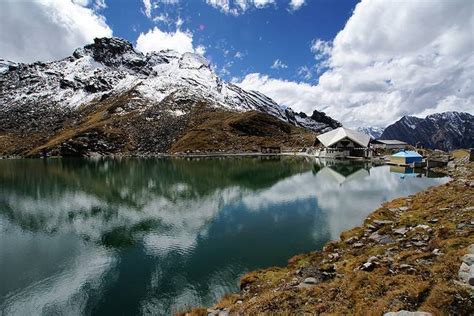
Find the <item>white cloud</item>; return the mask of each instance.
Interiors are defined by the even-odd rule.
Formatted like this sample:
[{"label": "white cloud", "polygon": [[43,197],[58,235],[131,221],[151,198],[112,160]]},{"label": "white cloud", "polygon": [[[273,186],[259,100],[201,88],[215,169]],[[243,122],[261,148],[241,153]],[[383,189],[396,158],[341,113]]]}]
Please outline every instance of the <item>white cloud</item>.
[{"label": "white cloud", "polygon": [[[160,17],[163,18],[165,16],[162,12],[159,17],[154,17],[153,16],[153,11],[157,9],[159,7],[159,3],[164,4],[170,5],[174,5],[178,4],[181,0],[142,0],[143,4],[143,11],[144,15],[155,22],[160,20],[161,22]],[[97,0],[95,1],[99,1],[101,0]]]},{"label": "white cloud", "polygon": [[151,0],[143,0],[144,10],[145,15],[149,18],[151,18],[152,6],[153,8]]},{"label": "white cloud", "polygon": [[316,39],[312,41],[312,43],[310,49],[315,55],[315,58],[318,60],[326,58],[330,56],[332,49],[332,45],[330,42],[319,39]]},{"label": "white cloud", "polygon": [[105,0],[95,0],[94,5],[94,9],[97,10],[102,10],[106,8],[107,8],[107,6]]},{"label": "white cloud", "polygon": [[188,31],[182,31],[178,29],[174,32],[165,32],[156,27],[155,27],[146,33],[140,33],[135,47],[140,51],[145,53],[153,51],[158,51],[168,49],[174,50],[180,53],[189,52],[193,52],[203,55],[206,49],[201,44],[196,47],[193,46],[193,34]]},{"label": "white cloud", "polygon": [[72,2],[81,6],[85,7],[89,5],[89,0],[73,0]]},{"label": "white cloud", "polygon": [[195,53],[199,54],[200,55],[204,55],[206,52],[206,47],[203,45],[198,45],[195,49]]},{"label": "white cloud", "polygon": [[311,49],[319,63],[328,68],[321,76],[317,86],[271,78],[260,74],[249,74],[241,81],[241,86],[262,91],[279,102],[291,106],[296,110],[310,113],[315,108],[326,111],[330,115],[349,126],[371,125],[382,126],[389,124],[404,115],[421,115],[438,111],[455,110],[473,112],[474,96],[473,79],[474,75],[473,34],[474,25],[473,2],[460,0],[446,1],[406,1],[398,2],[374,0],[364,0],[358,4],[343,30],[336,36],[332,44],[316,39],[312,44]]},{"label": "white cloud", "polygon": [[48,61],[66,57],[71,54],[77,48],[93,41],[94,37],[105,37],[112,36],[112,31],[106,23],[104,17],[98,14],[93,10],[81,5],[89,5],[91,1],[82,1],[78,4],[69,0],[33,0],[31,1],[3,1],[1,5],[0,16],[0,58],[22,62],[31,62],[39,60]]},{"label": "white cloud", "polygon": [[291,0],[289,5],[291,10],[294,11],[295,11],[299,9],[305,4],[305,0]]},{"label": "white cloud", "polygon": [[279,59],[276,59],[273,63],[271,67],[273,69],[277,69],[277,70],[281,69],[285,69],[289,67]]},{"label": "white cloud", "polygon": [[247,11],[248,9],[253,8],[261,9],[275,4],[275,0],[205,0],[207,4],[211,5],[213,7],[218,9],[227,14],[238,15]]},{"label": "white cloud", "polygon": [[244,78],[238,85],[247,90],[257,90],[272,98],[280,104],[290,106],[295,110],[310,113],[316,108],[317,102],[315,98],[315,87],[309,84],[271,78],[268,76],[255,73],[251,73],[244,77]]},{"label": "white cloud", "polygon": [[298,75],[306,80],[310,80],[312,77],[313,76],[311,68],[307,66],[301,66],[298,70]]},{"label": "white cloud", "polygon": [[243,58],[245,54],[239,51],[237,51],[234,56],[235,58],[239,59],[243,59]]}]

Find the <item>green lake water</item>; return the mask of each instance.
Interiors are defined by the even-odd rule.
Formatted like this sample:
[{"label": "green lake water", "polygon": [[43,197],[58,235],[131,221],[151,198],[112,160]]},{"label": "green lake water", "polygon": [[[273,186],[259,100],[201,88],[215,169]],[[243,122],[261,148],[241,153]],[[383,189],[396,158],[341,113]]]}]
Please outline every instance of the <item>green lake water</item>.
[{"label": "green lake water", "polygon": [[210,305],[227,293],[237,291],[239,278],[244,272],[276,265],[283,266],[292,255],[320,249],[328,240],[336,239],[342,231],[362,223],[363,219],[384,201],[418,192],[430,186],[446,182],[447,178],[428,176],[387,166],[371,167],[365,164],[331,163],[292,157],[266,158],[148,159],[61,159],[0,160],[0,315],[163,315],[201,305]]}]

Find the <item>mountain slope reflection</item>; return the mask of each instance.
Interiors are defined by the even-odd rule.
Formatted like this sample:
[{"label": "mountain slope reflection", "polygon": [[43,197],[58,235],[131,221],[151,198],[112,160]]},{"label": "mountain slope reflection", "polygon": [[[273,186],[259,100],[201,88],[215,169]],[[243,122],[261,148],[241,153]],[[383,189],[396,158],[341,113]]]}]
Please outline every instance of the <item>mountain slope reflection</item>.
[{"label": "mountain slope reflection", "polygon": [[[333,164],[289,157],[276,157],[271,159],[249,158],[201,159],[184,159],[12,160],[0,161],[0,278],[10,281],[0,283],[0,310],[11,314],[32,311],[63,313],[73,311],[78,314],[165,314],[191,306],[211,304],[227,292],[236,290],[238,278],[246,271],[285,263],[292,255],[321,248],[327,240],[338,238],[341,231],[360,223],[365,216],[385,200],[419,191],[430,185],[441,183],[447,179],[414,178],[404,179],[390,173],[388,168],[356,164]],[[42,260],[31,263],[30,256],[32,245],[35,255]],[[76,282],[64,282],[66,276],[79,276]],[[44,283],[53,291],[45,290]]]}]

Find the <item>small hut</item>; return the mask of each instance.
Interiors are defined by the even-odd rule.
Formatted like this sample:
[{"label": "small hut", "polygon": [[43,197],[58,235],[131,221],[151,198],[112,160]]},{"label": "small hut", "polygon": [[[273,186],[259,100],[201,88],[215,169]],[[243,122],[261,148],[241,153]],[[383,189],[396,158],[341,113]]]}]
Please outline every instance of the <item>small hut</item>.
[{"label": "small hut", "polygon": [[399,140],[375,140],[371,142],[373,147],[376,148],[392,150],[395,149],[401,150],[399,149],[407,149],[411,146],[407,143]]},{"label": "small hut", "polygon": [[417,163],[421,163],[423,158],[421,155],[414,151],[407,151],[403,150],[395,154],[390,157],[390,163],[396,165],[400,165],[405,166],[410,165],[416,165]]}]

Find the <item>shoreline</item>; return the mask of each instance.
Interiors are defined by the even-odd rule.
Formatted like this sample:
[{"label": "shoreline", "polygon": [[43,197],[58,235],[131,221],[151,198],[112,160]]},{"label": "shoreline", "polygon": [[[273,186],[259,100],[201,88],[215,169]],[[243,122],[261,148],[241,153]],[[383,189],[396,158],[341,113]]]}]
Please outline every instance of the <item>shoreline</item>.
[{"label": "shoreline", "polygon": [[453,314],[466,315],[474,313],[474,286],[470,286],[469,265],[474,272],[474,162],[469,162],[465,159],[457,159],[451,168],[439,168],[433,171],[442,171],[452,177],[448,183],[428,188],[418,193],[386,202],[365,218],[363,225],[341,233],[339,240],[329,242],[319,251],[297,255],[290,259],[286,267],[272,267],[247,273],[240,279],[240,292],[226,295],[211,308],[196,308],[182,315],[282,314],[326,313],[331,314],[383,315],[388,312],[407,311],[421,311],[434,314]]}]

